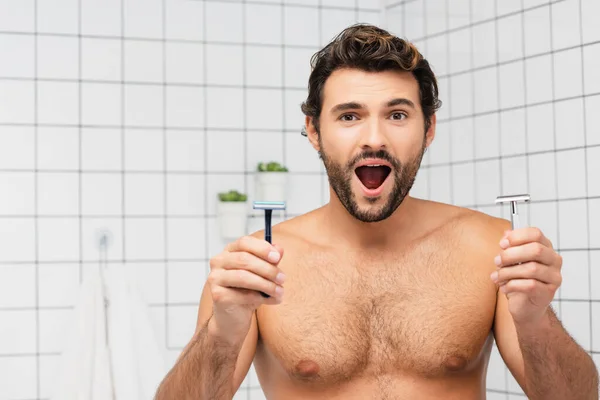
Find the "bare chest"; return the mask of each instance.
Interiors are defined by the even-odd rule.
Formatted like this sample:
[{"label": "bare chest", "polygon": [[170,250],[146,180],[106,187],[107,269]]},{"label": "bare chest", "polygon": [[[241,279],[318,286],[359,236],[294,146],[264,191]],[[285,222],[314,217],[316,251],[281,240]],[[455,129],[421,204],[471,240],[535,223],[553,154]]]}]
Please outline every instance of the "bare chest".
[{"label": "bare chest", "polygon": [[298,272],[286,285],[286,298],[280,306],[260,308],[258,316],[263,347],[275,357],[291,379],[314,383],[330,384],[341,383],[360,376],[403,372],[433,377],[466,370],[477,363],[488,344],[495,300],[493,285],[486,280],[486,272],[476,273],[472,266],[453,264],[448,257],[431,256],[424,258],[419,256],[420,263],[413,263],[406,259],[399,265],[370,265],[357,268],[330,265],[313,267],[311,271]]}]

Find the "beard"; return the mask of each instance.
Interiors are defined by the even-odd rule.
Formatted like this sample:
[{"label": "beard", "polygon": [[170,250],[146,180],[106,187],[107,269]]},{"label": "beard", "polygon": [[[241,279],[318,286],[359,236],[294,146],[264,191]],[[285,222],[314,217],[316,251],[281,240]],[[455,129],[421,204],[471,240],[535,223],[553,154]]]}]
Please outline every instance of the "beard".
[{"label": "beard", "polygon": [[[402,203],[414,184],[425,150],[425,138],[418,154],[412,159],[404,163],[393,157],[385,150],[363,152],[344,165],[338,164],[329,158],[323,148],[320,135],[319,134],[320,157],[323,161],[328,177],[329,183],[348,213],[361,222],[376,222],[386,219],[391,216]],[[365,210],[360,209],[355,194],[352,190],[352,180],[355,170],[356,163],[367,158],[378,158],[389,162],[393,167],[390,173],[393,183],[392,189],[385,202],[380,206]],[[380,198],[366,198],[369,203],[374,204]]]}]

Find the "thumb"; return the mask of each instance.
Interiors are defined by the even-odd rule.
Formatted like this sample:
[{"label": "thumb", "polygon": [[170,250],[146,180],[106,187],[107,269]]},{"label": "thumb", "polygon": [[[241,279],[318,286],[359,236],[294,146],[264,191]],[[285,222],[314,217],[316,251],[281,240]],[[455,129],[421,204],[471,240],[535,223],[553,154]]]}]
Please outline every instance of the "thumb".
[{"label": "thumb", "polygon": [[282,247],[275,243],[272,244],[279,253],[280,255],[280,260],[283,257],[284,251],[283,247]]}]

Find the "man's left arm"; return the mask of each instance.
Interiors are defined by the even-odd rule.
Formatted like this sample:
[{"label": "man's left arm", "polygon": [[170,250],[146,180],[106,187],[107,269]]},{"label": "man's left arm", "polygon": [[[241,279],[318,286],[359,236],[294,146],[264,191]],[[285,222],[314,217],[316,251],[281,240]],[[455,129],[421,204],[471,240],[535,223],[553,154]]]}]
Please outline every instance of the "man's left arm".
[{"label": "man's left arm", "polygon": [[528,397],[533,400],[572,399],[599,399],[598,384],[598,371],[592,359],[585,350],[578,345],[566,331],[552,310],[551,302],[562,281],[561,271],[563,258],[555,252],[550,242],[538,228],[524,228],[506,232],[499,244],[499,251],[495,261],[497,269],[490,278],[499,286],[497,308],[494,326],[494,334],[499,351],[508,367],[522,387]]}]

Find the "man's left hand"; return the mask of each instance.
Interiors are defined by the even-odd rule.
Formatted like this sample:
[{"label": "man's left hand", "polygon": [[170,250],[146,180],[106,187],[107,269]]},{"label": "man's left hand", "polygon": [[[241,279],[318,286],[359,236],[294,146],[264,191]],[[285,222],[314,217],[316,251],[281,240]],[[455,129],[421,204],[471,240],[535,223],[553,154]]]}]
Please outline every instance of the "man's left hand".
[{"label": "man's left hand", "polygon": [[502,250],[494,260],[498,268],[491,276],[492,280],[500,286],[500,290],[507,295],[509,309],[516,324],[521,324],[525,325],[534,324],[544,316],[557,290],[562,282],[561,270],[562,266],[562,257],[553,249],[552,244],[538,228],[533,227],[507,231],[499,244]]}]

